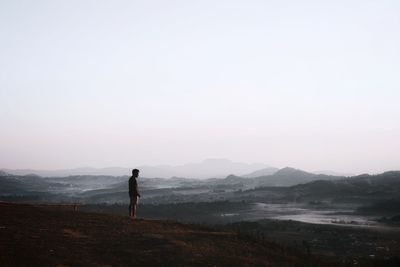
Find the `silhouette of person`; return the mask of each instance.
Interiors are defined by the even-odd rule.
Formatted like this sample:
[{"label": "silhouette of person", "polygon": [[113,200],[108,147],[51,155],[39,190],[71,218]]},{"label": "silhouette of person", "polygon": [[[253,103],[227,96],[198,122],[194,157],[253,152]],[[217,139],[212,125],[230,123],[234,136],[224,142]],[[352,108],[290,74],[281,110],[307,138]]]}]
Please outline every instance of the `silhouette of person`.
[{"label": "silhouette of person", "polygon": [[138,190],[138,187],[137,178],[139,175],[139,170],[137,169],[133,169],[132,171],[132,175],[129,180],[129,194],[130,198],[129,215],[132,219],[135,219],[136,217],[136,212],[137,208],[138,200],[141,196]]}]

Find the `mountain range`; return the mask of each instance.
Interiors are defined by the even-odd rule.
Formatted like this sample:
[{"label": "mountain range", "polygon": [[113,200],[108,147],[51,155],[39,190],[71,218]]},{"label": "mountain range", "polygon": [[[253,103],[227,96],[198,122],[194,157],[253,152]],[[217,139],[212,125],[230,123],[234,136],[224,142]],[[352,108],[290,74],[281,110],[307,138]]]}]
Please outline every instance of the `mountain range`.
[{"label": "mountain range", "polygon": [[[353,208],[370,205],[378,206],[382,203],[397,203],[400,198],[400,171],[391,171],[376,175],[362,175],[350,177],[315,174],[292,168],[286,167],[272,174],[253,178],[230,175],[224,178],[194,179],[174,177],[170,178],[139,178],[140,189],[142,196],[141,204],[194,203],[222,201],[231,201],[251,203],[302,203],[308,205],[308,203],[321,203],[336,208],[343,204]],[[62,177],[42,177],[35,175],[20,176],[0,172],[0,200],[7,201],[19,201],[61,203],[128,203],[127,183],[129,176],[96,176],[86,175]]]},{"label": "mountain range", "polygon": [[163,165],[151,166],[147,165],[137,166],[133,165],[129,168],[125,167],[118,167],[96,168],[86,167],[69,169],[49,170],[17,169],[0,169],[8,174],[21,175],[35,174],[44,177],[61,177],[83,175],[96,175],[121,176],[130,175],[132,168],[136,168],[140,170],[143,177],[156,178],[169,178],[174,177],[197,178],[203,179],[208,178],[220,178],[225,177],[230,174],[243,175],[257,171],[261,169],[270,168],[270,173],[279,169],[276,169],[262,163],[256,163],[250,164],[231,161],[227,159],[207,159],[198,163],[189,163],[175,166],[169,165]]},{"label": "mountain range", "polygon": [[[246,163],[236,162],[226,159],[208,159],[197,163],[189,163],[181,165],[157,165],[153,166],[149,165],[142,165],[129,167],[111,167],[101,168],[85,167],[66,169],[47,170],[25,169],[12,169],[4,168],[0,170],[6,173],[16,175],[28,175],[32,174],[44,177],[56,177],[79,176],[91,175],[92,176],[129,176],[133,167],[141,171],[140,176],[150,178],[164,178],[179,177],[200,179],[215,178],[223,178],[229,175],[235,175],[247,178],[252,178],[272,175],[280,169],[263,163],[254,163],[250,164]],[[316,171],[311,173],[332,176],[353,176],[352,174],[342,173],[327,170],[325,171]]]}]

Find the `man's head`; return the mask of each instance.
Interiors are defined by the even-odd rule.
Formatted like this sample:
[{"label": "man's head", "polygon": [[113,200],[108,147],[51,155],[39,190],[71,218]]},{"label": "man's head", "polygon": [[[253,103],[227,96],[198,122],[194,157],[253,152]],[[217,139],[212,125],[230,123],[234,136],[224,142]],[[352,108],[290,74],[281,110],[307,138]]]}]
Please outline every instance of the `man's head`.
[{"label": "man's head", "polygon": [[133,169],[132,172],[132,176],[134,177],[138,177],[139,175],[139,170],[137,169]]}]

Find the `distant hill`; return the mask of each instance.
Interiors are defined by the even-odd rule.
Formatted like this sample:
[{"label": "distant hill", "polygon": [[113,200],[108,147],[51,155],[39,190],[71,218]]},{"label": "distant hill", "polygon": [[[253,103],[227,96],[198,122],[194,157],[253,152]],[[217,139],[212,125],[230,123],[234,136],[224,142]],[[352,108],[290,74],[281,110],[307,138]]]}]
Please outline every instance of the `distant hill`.
[{"label": "distant hill", "polygon": [[[142,203],[196,202],[221,200],[248,201],[277,201],[290,202],[294,200],[307,202],[316,200],[328,202],[337,201],[359,204],[369,204],[387,199],[400,197],[400,171],[385,172],[379,175],[362,175],[350,177],[319,175],[292,168],[286,167],[270,175],[252,178],[247,178],[235,175],[229,175],[224,178],[192,179],[178,177],[168,178],[139,178],[140,189],[143,194]],[[76,176],[45,178],[34,175],[19,176],[2,173],[0,177],[0,199],[10,201],[21,199],[30,200],[58,202],[115,203],[125,203],[129,200],[127,192],[128,188],[127,181],[129,176],[92,176],[86,175]]]},{"label": "distant hill", "polygon": [[[282,177],[284,181],[291,181],[292,177],[300,177],[303,181],[309,179],[315,179],[307,183],[302,183],[288,187],[276,187],[266,186],[242,192],[240,196],[243,198],[253,195],[255,191],[258,198],[272,198],[290,201],[294,200],[306,202],[316,200],[321,201],[360,204],[365,205],[389,199],[396,199],[400,198],[400,171],[391,171],[376,175],[363,175],[352,177],[333,177],[336,179],[328,179],[332,176],[315,175],[311,175],[291,169],[286,169],[279,173],[275,174],[273,178]],[[272,178],[267,176],[266,178]]]},{"label": "distant hill", "polygon": [[277,168],[272,167],[268,167],[249,173],[250,174],[240,175],[243,177],[249,178],[253,178],[262,176],[266,176],[275,174],[279,169]]},{"label": "distant hill", "polygon": [[348,177],[355,176],[355,174],[351,173],[345,173],[339,172],[328,170],[320,170],[318,171],[314,171],[311,173],[320,174],[332,176],[343,176]]},{"label": "distant hill", "polygon": [[170,221],[142,220],[131,221],[127,216],[122,216],[68,211],[66,206],[62,208],[55,206],[35,206],[0,202],[0,252],[0,266],[12,266],[272,266],[318,266],[334,266],[312,256],[306,255],[298,251],[286,248],[267,240],[259,241],[242,236],[235,232],[219,230],[192,225],[186,225]]},{"label": "distant hill", "polygon": [[286,167],[279,170],[275,173],[274,172],[274,176],[279,177],[280,177],[283,179],[294,177],[299,180],[308,179],[311,177],[316,177],[316,175],[312,173],[306,172],[302,170],[289,167]]},{"label": "distant hill", "polygon": [[12,179],[5,177],[1,177],[0,175],[0,194],[7,194],[24,193],[26,192],[25,187],[26,187],[23,182],[13,179]]},{"label": "distant hill", "polygon": [[383,194],[389,197],[391,194],[400,195],[400,171],[391,171],[376,175],[368,175],[368,174],[335,180],[325,181],[320,180],[305,184],[296,185],[293,188],[298,191],[308,192],[306,194],[318,194],[327,196],[332,195],[351,195],[355,196],[360,195],[366,195],[372,197]]},{"label": "distant hill", "polygon": [[85,175],[125,176],[131,174],[131,168],[139,168],[141,171],[140,175],[144,177],[155,178],[169,178],[174,177],[197,178],[220,178],[225,177],[230,174],[240,175],[244,175],[269,166],[259,163],[251,164],[235,162],[225,159],[207,159],[199,163],[190,163],[182,165],[173,166],[167,165],[150,166],[146,165],[142,166],[133,166],[130,168],[115,167],[105,168],[79,168],[55,170],[41,170],[23,169],[19,170],[7,169],[1,169],[5,172],[16,175],[20,175],[35,174],[44,177],[59,177]]},{"label": "distant hill", "polygon": [[47,182],[42,178],[36,175],[31,175],[19,176],[11,175],[4,172],[0,177],[0,194],[4,194],[21,193],[31,191],[46,191],[49,189],[50,183]]},{"label": "distant hill", "polygon": [[127,181],[128,177],[100,176],[72,176],[55,178],[43,177],[34,174],[24,175],[15,175],[4,173],[0,177],[0,193],[19,193],[32,191],[39,192],[59,192],[66,193],[74,191],[81,191],[98,189],[110,187],[123,181]]},{"label": "distant hill", "polygon": [[106,168],[96,168],[85,167],[81,168],[66,169],[52,170],[45,170],[23,169],[2,169],[2,171],[10,174],[17,175],[28,175],[33,174],[38,175],[42,177],[62,177],[73,176],[90,175],[95,176],[99,175],[112,176],[120,176],[129,175],[132,169],[128,168],[114,167]]},{"label": "distant hill", "polygon": [[256,187],[267,186],[291,186],[310,182],[318,180],[329,180],[340,179],[344,177],[323,175],[319,175],[312,173],[306,172],[298,169],[287,167],[277,171],[273,174],[254,178],[256,182]]},{"label": "distant hill", "polygon": [[225,177],[230,174],[241,175],[263,168],[268,167],[266,164],[251,164],[236,162],[231,161],[227,159],[207,159],[199,163],[190,163],[182,165],[174,166],[140,166],[141,171],[145,177],[151,177],[168,178],[173,177],[198,178],[202,179],[207,178],[220,178]]},{"label": "distant hill", "polygon": [[[252,173],[244,176],[238,176],[232,174],[222,179],[213,179],[205,180],[203,184],[214,185],[239,185],[246,189],[267,186],[284,186],[286,187],[310,182],[318,180],[330,180],[341,179],[345,177],[323,175],[319,175],[307,172],[293,168],[287,167],[282,169],[270,168],[266,168]],[[260,173],[272,173],[267,175],[252,177],[251,176],[259,174]]]}]

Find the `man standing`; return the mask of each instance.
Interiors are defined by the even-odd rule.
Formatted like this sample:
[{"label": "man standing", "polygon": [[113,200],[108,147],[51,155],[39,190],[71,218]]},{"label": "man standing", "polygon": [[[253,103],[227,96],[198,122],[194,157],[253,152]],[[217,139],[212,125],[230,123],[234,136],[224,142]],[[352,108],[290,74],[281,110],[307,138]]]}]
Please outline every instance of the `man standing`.
[{"label": "man standing", "polygon": [[133,169],[132,172],[132,176],[129,180],[129,194],[130,198],[129,215],[132,219],[135,219],[136,217],[136,210],[138,202],[138,198],[140,198],[140,195],[138,190],[138,186],[137,179],[136,179],[139,175],[139,170],[137,169]]}]

